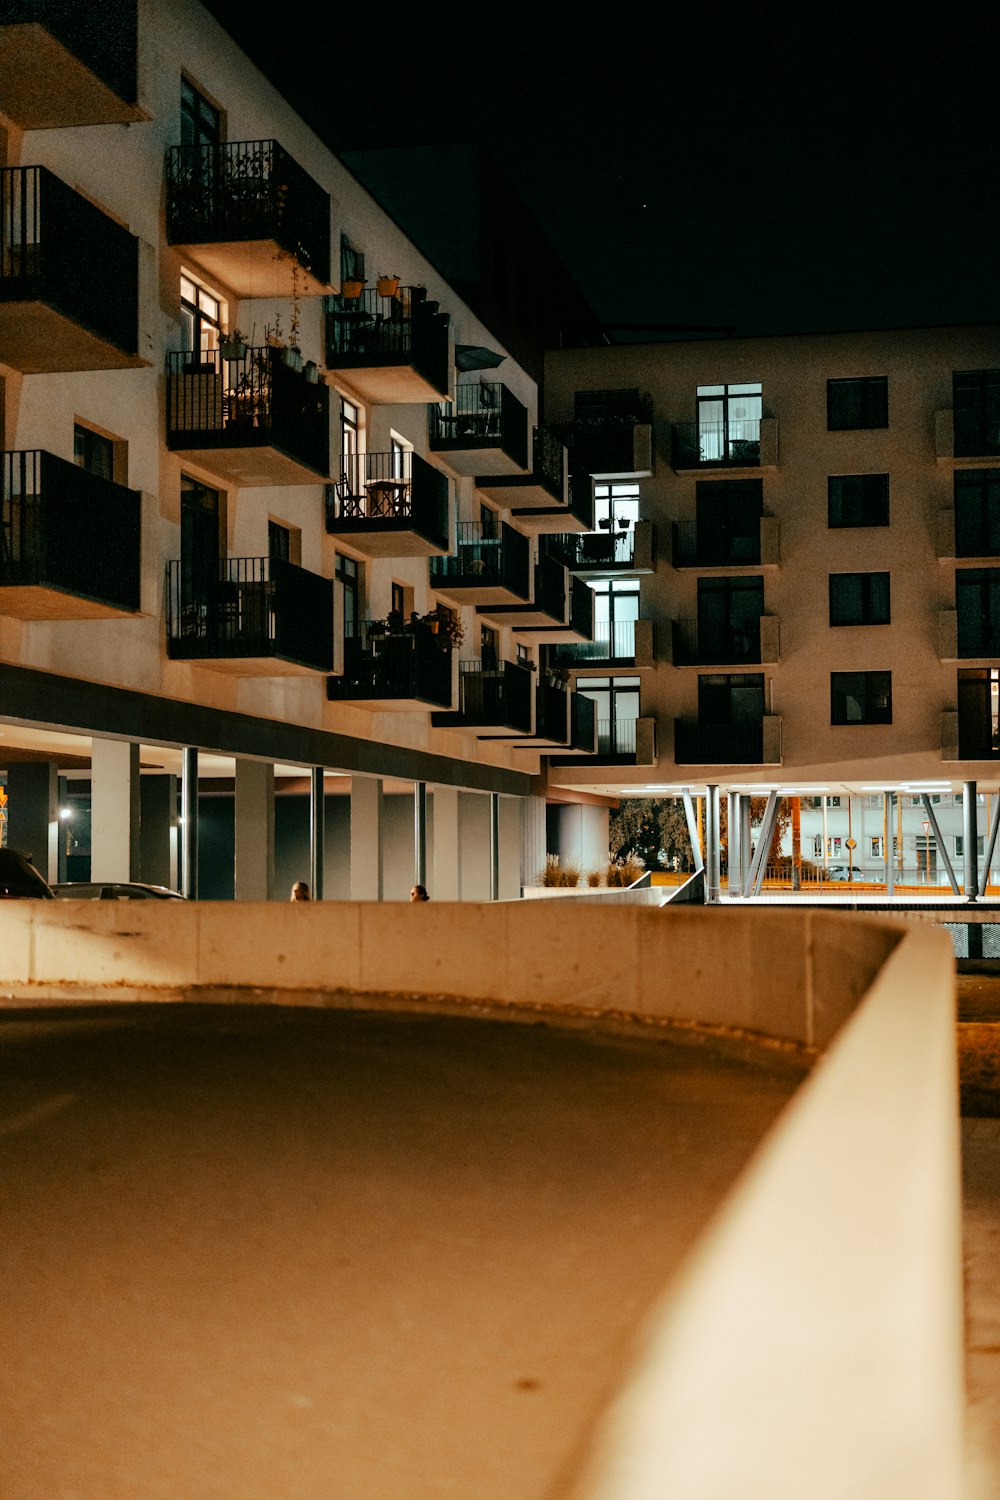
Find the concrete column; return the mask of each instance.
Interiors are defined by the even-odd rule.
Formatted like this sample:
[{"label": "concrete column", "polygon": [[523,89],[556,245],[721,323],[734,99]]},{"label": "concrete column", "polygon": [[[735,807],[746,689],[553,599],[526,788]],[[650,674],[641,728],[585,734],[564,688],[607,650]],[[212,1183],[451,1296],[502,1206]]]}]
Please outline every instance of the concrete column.
[{"label": "concrete column", "polygon": [[183,752],[182,763],[182,810],[181,845],[182,853],[181,892],[190,899],[196,899],[198,895],[198,749],[193,747],[186,747]]},{"label": "concrete column", "polygon": [[[437,786],[433,792],[434,836],[433,845],[433,896],[435,900],[457,901],[461,899],[462,883],[462,865],[459,814],[459,792],[457,788]],[[542,826],[544,835],[544,799],[542,803]]]},{"label": "concrete column", "polygon": [[168,773],[140,776],[140,864],[141,878],[145,882],[177,888],[177,777]]},{"label": "concrete column", "polygon": [[58,861],[59,839],[58,775],[56,764],[47,762],[23,763],[13,762],[8,768],[6,780],[8,821],[7,828],[7,842],[9,847],[29,855],[41,875],[50,882],[59,880]]},{"label": "concrete column", "polygon": [[267,901],[274,898],[274,768],[270,762],[237,759],[235,769],[235,871],[234,894],[237,901]]},{"label": "concrete column", "polygon": [[325,798],[324,767],[312,767],[310,775],[310,886],[313,900],[322,900],[324,895],[325,850]]},{"label": "concrete column", "polygon": [[415,782],[414,787],[414,883],[426,887],[427,881],[427,790],[425,782]]},{"label": "concrete column", "polygon": [[727,872],[728,894],[730,898],[742,896],[742,858],[741,795],[737,792],[729,792],[728,797],[727,820],[728,841]]},{"label": "concrete column", "polygon": [[[891,899],[894,895],[895,887],[895,863],[893,839],[894,831],[893,827],[894,803],[893,792],[887,791],[884,795],[884,806],[886,878],[886,896]],[[850,872],[855,850],[847,849],[849,874]]]},{"label": "concrete column", "polygon": [[706,866],[706,904],[717,904],[720,899],[720,793],[718,784],[709,784],[706,789],[705,821]]},{"label": "concrete column", "polygon": [[489,900],[494,901],[499,900],[500,880],[500,799],[499,794],[493,792],[490,796],[490,893]]},{"label": "concrete column", "polygon": [[544,795],[533,795],[520,799],[521,835],[521,857],[520,884],[525,887],[536,885],[545,867],[547,847],[546,826],[546,801]]},{"label": "concrete column", "polygon": [[740,846],[741,864],[740,874],[741,890],[744,895],[749,894],[749,879],[752,860],[752,807],[751,796],[747,794],[741,798],[740,816],[741,820]]},{"label": "concrete column", "polygon": [[522,814],[520,805],[523,799],[504,795],[500,800],[500,851],[499,896],[500,900],[519,900],[521,895],[520,868]]},{"label": "concrete column", "polygon": [[964,856],[964,888],[967,901],[972,903],[978,900],[978,857],[977,852],[978,830],[977,803],[977,781],[965,781],[963,792],[963,834]]},{"label": "concrete column", "polygon": [[132,742],[94,738],[91,749],[91,878],[96,881],[133,881],[140,877],[140,824],[139,745]]},{"label": "concrete column", "polygon": [[383,784],[381,779],[354,775],[352,779],[351,796],[351,900],[383,900],[383,863],[382,820]]}]

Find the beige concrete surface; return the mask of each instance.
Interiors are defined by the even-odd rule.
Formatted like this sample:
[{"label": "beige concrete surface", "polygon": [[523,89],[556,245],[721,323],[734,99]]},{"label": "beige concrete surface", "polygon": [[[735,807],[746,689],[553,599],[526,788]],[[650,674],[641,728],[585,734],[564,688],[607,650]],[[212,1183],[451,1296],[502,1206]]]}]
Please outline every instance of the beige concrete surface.
[{"label": "beige concrete surface", "polygon": [[630,1362],[635,1331],[796,1085],[795,1072],[743,1064],[645,1036],[425,1016],[162,1006],[49,1015],[24,1011],[0,1020],[1,1067],[8,1083],[0,1126],[7,1231],[0,1251],[3,1441],[0,1490],[6,1500],[546,1500],[563,1493],[596,1417]]},{"label": "beige concrete surface", "polygon": [[966,1118],[962,1123],[966,1331],[967,1426],[966,1437],[966,1500],[994,1500],[1000,1492],[1000,1118]]}]

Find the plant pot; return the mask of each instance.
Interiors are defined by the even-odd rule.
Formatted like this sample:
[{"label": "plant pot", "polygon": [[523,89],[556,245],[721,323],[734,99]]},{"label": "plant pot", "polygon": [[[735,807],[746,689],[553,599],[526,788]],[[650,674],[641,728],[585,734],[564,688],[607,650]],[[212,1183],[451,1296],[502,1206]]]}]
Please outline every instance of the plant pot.
[{"label": "plant pot", "polygon": [[341,290],[341,296],[344,301],[353,301],[359,299],[362,295],[365,284],[363,280],[356,278],[347,278],[342,281]]},{"label": "plant pot", "polygon": [[310,360],[305,363],[304,370],[305,379],[310,383],[315,384],[319,383],[320,377],[318,364],[314,361]]},{"label": "plant pot", "polygon": [[399,277],[379,277],[377,280],[377,292],[380,297],[391,298],[395,297],[399,288]]},{"label": "plant pot", "polygon": [[220,352],[223,359],[233,362],[245,360],[249,348],[247,343],[241,341],[221,340],[220,345]]},{"label": "plant pot", "polygon": [[283,350],[282,355],[285,364],[291,369],[297,372],[302,370],[303,366],[303,357],[300,349],[290,346]]}]

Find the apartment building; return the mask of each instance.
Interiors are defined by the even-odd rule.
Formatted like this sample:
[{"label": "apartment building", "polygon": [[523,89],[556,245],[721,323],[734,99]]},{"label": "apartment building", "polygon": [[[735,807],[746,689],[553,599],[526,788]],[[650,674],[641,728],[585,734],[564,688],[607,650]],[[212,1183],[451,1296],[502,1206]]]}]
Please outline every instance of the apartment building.
[{"label": "apartment building", "polygon": [[[926,868],[940,837],[923,797],[950,798],[970,783],[996,791],[1000,758],[1000,529],[1000,328],[984,326],[717,340],[551,351],[546,364],[546,417],[595,475],[598,534],[548,543],[595,589],[595,639],[556,648],[556,658],[598,710],[599,755],[578,763],[554,756],[551,783],[596,794],[670,794],[714,785],[738,795],[775,791],[827,801],[876,798],[898,841],[900,808],[907,809],[907,859]],[[886,866],[874,831],[837,862]],[[848,838],[846,829],[825,835],[805,821],[811,854],[816,838]],[[961,828],[940,834],[964,847]]]},{"label": "apartment building", "polygon": [[[540,660],[543,647],[583,645],[592,638],[594,594],[546,542],[594,529],[593,484],[558,435],[540,423],[538,374],[506,347],[195,0],[110,0],[97,9],[12,0],[0,15],[0,764],[9,843],[30,850],[46,874],[150,880],[219,895],[270,897],[290,878],[308,878],[329,896],[404,897],[415,877],[443,898],[513,895],[544,864],[544,758],[594,752],[595,705]],[[227,852],[229,876],[208,869],[208,843]],[[275,867],[275,824],[287,850]]]}]

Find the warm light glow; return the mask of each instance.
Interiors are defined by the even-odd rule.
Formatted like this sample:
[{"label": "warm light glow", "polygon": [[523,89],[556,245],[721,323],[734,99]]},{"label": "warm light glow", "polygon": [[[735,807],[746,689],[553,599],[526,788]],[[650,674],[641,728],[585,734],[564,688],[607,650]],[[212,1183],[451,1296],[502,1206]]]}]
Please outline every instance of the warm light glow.
[{"label": "warm light glow", "polygon": [[61,819],[66,820],[70,819],[73,815],[73,809],[69,806],[60,808],[59,815]]}]

